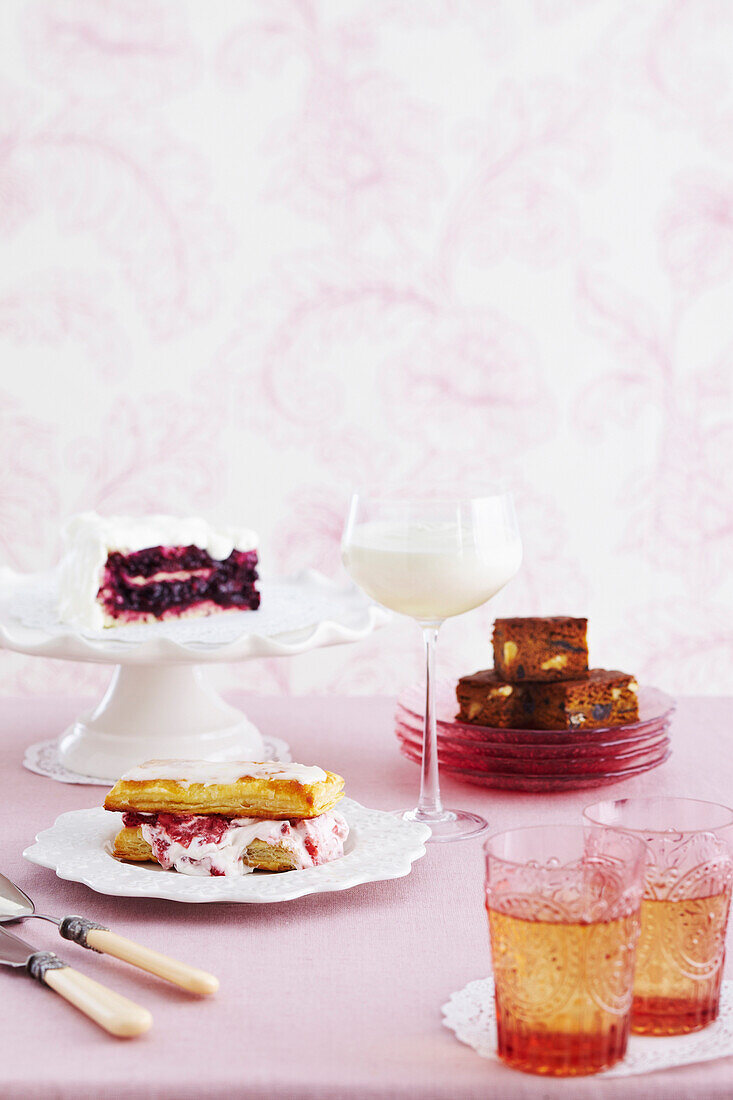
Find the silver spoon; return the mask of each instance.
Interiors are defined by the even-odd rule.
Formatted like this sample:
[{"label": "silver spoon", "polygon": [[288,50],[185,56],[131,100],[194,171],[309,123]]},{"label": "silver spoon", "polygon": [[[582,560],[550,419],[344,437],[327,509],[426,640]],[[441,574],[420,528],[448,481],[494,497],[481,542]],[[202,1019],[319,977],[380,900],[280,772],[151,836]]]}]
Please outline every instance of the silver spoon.
[{"label": "silver spoon", "polygon": [[33,901],[20,888],[4,875],[0,874],[0,924],[26,920],[34,917],[51,922],[58,927],[61,936],[91,950],[110,955],[155,975],[193,993],[202,994],[211,994],[217,991],[219,983],[215,976],[142,946],[113,932],[101,925],[80,916],[72,915],[59,919],[52,916],[36,913]]}]

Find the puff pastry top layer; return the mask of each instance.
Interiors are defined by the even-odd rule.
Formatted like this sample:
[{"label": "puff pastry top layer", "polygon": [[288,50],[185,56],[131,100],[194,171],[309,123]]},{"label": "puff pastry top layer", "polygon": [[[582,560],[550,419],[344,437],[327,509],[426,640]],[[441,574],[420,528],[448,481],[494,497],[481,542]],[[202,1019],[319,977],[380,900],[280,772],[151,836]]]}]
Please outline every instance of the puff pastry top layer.
[{"label": "puff pastry top layer", "polygon": [[218,814],[230,817],[250,817],[282,819],[315,817],[333,808],[343,795],[344,780],[341,776],[313,767],[289,763],[243,761],[220,763],[208,761],[170,761],[151,761],[126,773],[115,785],[105,799],[104,808],[113,811],[159,812],[193,814]]}]

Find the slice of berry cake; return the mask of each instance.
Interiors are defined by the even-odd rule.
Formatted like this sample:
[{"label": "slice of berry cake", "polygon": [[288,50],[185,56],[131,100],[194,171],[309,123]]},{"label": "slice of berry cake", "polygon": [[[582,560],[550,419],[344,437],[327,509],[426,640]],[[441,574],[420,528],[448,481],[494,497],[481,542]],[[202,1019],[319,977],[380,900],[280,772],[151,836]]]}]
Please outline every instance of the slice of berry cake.
[{"label": "slice of berry cake", "polygon": [[139,517],[102,517],[92,512],[74,516],[63,529],[64,554],[60,567],[59,618],[92,629],[135,623],[194,617],[235,610],[257,610],[261,597],[257,589],[257,536],[248,529],[214,528],[200,518],[179,518],[161,515]]}]

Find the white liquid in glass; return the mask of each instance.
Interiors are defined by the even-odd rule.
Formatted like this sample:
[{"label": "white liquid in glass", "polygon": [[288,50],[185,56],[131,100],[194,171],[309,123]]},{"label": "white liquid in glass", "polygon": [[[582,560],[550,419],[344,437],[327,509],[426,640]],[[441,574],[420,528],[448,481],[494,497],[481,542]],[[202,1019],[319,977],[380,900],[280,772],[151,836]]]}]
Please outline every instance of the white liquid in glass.
[{"label": "white liquid in glass", "polygon": [[387,608],[422,621],[434,622],[466,612],[486,602],[515,575],[521,562],[521,545],[518,539],[505,539],[493,529],[483,530],[454,523],[394,523],[387,521],[373,521],[356,526],[343,548],[343,561],[354,581],[373,599]]}]

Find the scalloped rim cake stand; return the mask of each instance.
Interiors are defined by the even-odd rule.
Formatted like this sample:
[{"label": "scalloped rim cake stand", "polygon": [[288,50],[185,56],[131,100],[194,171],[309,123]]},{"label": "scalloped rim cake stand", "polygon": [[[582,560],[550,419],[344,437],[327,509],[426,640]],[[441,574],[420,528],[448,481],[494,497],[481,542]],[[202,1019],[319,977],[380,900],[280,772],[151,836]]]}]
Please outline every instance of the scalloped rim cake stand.
[{"label": "scalloped rim cake stand", "polygon": [[413,862],[423,856],[430,829],[424,824],[404,821],[391,813],[367,808],[346,797],[337,806],[351,828],[343,857],[320,866],[282,874],[258,873],[232,877],[196,877],[165,870],[156,865],[118,862],[111,854],[111,845],[121,819],[100,807],[63,813],[50,828],[38,834],[35,843],[22,853],[29,862],[54,870],[58,878],[81,883],[98,892],[113,896],[157,898],[191,903],[236,902],[258,903],[288,901],[309,894],[344,890],[360,884],[403,877],[410,873]]},{"label": "scalloped rim cake stand", "polygon": [[279,628],[254,632],[263,612],[240,612],[183,622],[152,624],[149,629],[121,627],[105,631],[92,631],[57,622],[46,607],[53,574],[19,574],[6,568],[0,570],[0,647],[28,655],[115,665],[109,687],[96,707],[84,713],[60,735],[59,761],[68,771],[105,781],[147,758],[258,759],[264,749],[260,732],[241,711],[227,703],[205,679],[204,664],[293,655],[319,648],[362,640],[389,620],[389,613],[367,600],[354,586],[341,586],[311,569],[289,577],[262,581],[263,607],[269,598],[279,604],[273,621],[271,601],[269,623],[276,621]]}]

